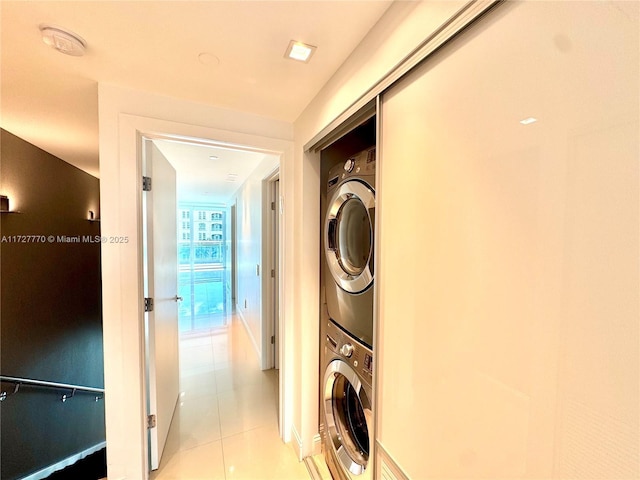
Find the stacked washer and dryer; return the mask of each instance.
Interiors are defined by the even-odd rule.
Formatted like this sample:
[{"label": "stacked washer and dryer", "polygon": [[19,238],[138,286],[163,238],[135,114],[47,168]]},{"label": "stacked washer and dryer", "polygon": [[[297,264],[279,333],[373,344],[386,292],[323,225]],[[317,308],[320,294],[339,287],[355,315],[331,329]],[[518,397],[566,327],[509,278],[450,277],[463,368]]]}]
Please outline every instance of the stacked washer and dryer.
[{"label": "stacked washer and dryer", "polygon": [[320,420],[324,457],[335,480],[370,478],[370,455],[373,444],[372,380],[373,372],[373,300],[374,266],[375,186],[376,153],[373,147],[351,156],[329,169],[326,190],[327,201],[325,210],[322,247],[325,255],[324,287],[328,319],[322,330],[323,353],[320,392]]}]

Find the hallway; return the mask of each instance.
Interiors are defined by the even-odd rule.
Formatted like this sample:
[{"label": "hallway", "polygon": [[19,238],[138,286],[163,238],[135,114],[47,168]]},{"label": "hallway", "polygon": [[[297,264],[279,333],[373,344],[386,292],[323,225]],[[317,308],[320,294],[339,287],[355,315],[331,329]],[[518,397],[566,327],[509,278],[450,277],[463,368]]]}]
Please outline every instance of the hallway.
[{"label": "hallway", "polygon": [[160,468],[149,476],[152,480],[241,479],[252,480],[285,479],[306,480],[310,478],[304,463],[298,462],[292,447],[283,443],[278,434],[278,370],[260,371],[257,357],[240,319],[232,314],[226,326],[211,331],[207,335],[194,336],[182,335],[180,342],[180,397],[169,433]]}]

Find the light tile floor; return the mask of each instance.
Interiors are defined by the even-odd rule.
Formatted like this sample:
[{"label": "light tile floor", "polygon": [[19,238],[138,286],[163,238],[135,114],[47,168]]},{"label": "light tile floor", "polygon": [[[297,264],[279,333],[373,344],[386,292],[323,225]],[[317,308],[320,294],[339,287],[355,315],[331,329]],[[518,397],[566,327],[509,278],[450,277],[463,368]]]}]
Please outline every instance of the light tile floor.
[{"label": "light tile floor", "polygon": [[180,380],[181,394],[171,426],[159,469],[151,474],[151,480],[167,480],[171,479],[194,480],[240,479],[245,480],[309,480],[310,476],[304,463],[298,461],[291,445],[284,444],[278,435],[278,370],[261,371],[255,351],[240,320],[233,316],[227,327],[205,336],[182,337],[180,343]]}]

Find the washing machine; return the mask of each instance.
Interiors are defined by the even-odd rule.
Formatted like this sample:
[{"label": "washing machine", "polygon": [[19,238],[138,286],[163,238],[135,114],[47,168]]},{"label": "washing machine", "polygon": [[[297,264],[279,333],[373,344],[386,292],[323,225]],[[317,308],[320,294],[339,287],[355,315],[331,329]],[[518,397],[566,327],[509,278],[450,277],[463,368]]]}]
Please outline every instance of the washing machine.
[{"label": "washing machine", "polygon": [[322,405],[321,412],[323,425],[322,432],[322,446],[325,459],[334,480],[371,479],[373,460],[372,449],[374,444],[373,431],[372,390],[372,379],[373,359],[372,350],[347,333],[333,322],[329,321],[326,331],[325,355],[326,363],[322,388]]},{"label": "washing machine", "polygon": [[329,170],[327,189],[327,207],[324,222],[323,246],[328,273],[325,277],[326,300],[329,317],[340,326],[370,348],[373,344],[373,302],[375,209],[375,146],[349,158]]}]

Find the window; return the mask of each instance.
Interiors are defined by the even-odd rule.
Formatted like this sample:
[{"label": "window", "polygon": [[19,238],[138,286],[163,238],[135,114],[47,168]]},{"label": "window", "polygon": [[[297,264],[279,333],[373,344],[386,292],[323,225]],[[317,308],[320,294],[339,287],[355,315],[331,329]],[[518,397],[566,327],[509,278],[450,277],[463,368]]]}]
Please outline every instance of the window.
[{"label": "window", "polygon": [[213,204],[209,205],[201,204],[197,205],[181,204],[178,210],[179,219],[178,232],[179,275],[178,290],[184,301],[179,304],[179,328],[181,333],[190,331],[209,330],[212,326],[216,328],[225,326],[227,319],[225,313],[229,307],[227,296],[230,291],[227,287],[230,276],[223,253],[224,231],[223,224],[225,216],[224,207]]}]

